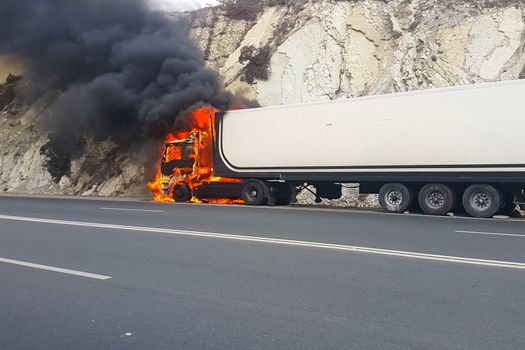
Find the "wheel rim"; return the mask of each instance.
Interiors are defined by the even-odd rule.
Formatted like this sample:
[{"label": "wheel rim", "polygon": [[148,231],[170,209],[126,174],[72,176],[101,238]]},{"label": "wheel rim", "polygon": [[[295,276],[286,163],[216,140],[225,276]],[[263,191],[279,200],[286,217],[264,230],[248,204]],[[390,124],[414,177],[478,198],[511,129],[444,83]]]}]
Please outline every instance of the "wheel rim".
[{"label": "wheel rim", "polygon": [[426,204],[430,207],[436,209],[442,208],[445,204],[445,197],[444,193],[437,191],[433,191],[425,198]]},{"label": "wheel rim", "polygon": [[491,207],[492,203],[492,199],[490,195],[486,192],[482,191],[476,193],[471,197],[470,202],[471,207],[479,211],[487,210],[487,209]]},{"label": "wheel rim", "polygon": [[256,200],[258,197],[259,193],[258,189],[254,186],[250,186],[248,189],[247,194],[248,199],[252,201]]},{"label": "wheel rim", "polygon": [[386,201],[389,205],[396,206],[400,205],[403,199],[403,196],[401,192],[397,190],[393,190],[393,191],[388,192],[385,199],[386,199]]}]

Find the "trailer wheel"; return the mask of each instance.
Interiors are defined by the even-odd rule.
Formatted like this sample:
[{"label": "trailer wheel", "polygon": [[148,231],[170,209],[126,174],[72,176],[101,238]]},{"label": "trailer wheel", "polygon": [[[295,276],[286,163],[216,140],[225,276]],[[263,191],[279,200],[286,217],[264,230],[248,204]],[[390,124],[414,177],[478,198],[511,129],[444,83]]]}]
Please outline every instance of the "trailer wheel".
[{"label": "trailer wheel", "polygon": [[473,217],[482,218],[488,218],[494,216],[502,206],[502,197],[500,192],[493,186],[486,184],[474,184],[467,188],[464,193],[462,198],[463,206],[467,213]]},{"label": "trailer wheel", "polygon": [[378,197],[379,202],[381,206],[385,211],[395,213],[401,213],[407,210],[411,205],[413,201],[413,192],[406,186],[402,184],[398,183],[387,183],[381,187]]},{"label": "trailer wheel", "polygon": [[243,187],[241,193],[241,197],[244,202],[248,205],[255,206],[262,205],[266,203],[268,199],[266,194],[267,190],[267,186],[262,181],[256,180],[249,180]]},{"label": "trailer wheel", "polygon": [[183,184],[185,185],[175,185],[173,188],[172,195],[175,202],[179,203],[183,203],[188,202],[191,200],[192,196],[192,192],[190,188],[187,184]]},{"label": "trailer wheel", "polygon": [[455,197],[453,191],[447,186],[443,184],[428,184],[423,186],[419,193],[418,198],[418,202],[420,207],[425,214],[432,215],[444,215],[451,211],[454,206],[455,202]]}]

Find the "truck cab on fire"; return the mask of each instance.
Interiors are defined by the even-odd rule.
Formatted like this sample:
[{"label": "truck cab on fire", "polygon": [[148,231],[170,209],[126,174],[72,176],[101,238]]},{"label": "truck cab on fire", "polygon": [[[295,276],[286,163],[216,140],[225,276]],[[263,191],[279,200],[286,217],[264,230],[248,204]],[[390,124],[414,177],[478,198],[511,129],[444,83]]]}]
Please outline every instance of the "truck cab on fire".
[{"label": "truck cab on fire", "polygon": [[166,143],[165,146],[161,162],[161,175],[162,193],[168,196],[170,188],[175,182],[184,183],[188,177],[193,173],[196,160],[195,145],[198,138],[197,132],[192,132],[189,137],[181,140],[174,140]]}]

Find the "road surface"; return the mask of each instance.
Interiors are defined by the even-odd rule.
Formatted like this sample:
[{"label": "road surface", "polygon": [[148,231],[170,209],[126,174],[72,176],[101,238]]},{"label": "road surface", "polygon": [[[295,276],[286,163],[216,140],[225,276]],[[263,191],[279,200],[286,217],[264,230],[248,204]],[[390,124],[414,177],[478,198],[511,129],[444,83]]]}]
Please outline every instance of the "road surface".
[{"label": "road surface", "polygon": [[517,220],[490,220],[399,215],[355,211],[167,204],[94,200],[0,197],[0,349],[525,349],[525,222]]}]

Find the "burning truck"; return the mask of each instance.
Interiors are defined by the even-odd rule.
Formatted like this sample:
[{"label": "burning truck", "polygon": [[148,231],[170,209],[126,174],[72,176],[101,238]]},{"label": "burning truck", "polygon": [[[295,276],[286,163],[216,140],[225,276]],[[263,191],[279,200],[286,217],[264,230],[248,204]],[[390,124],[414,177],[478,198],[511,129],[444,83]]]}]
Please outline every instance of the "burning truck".
[{"label": "burning truck", "polygon": [[168,135],[155,181],[149,184],[157,201],[231,203],[244,203],[250,205],[289,204],[297,191],[308,189],[307,185],[315,186],[316,200],[341,198],[343,183],[359,183],[359,193],[378,194],[381,206],[388,212],[421,211],[427,214],[442,215],[452,211],[465,211],[474,217],[487,217],[512,211],[518,203],[522,203],[525,185],[525,155],[520,150],[525,128],[523,121],[525,81],[510,81],[349,99],[224,112],[209,108],[202,108],[189,115],[189,127]]},{"label": "burning truck", "polygon": [[203,107],[185,116],[185,126],[173,133],[168,134],[165,141],[160,163],[155,181],[149,183],[149,188],[153,191],[155,201],[166,202],[197,202],[220,203],[244,203],[240,198],[240,190],[243,182],[239,179],[218,177],[214,175],[213,161],[214,157],[214,131],[213,126],[218,110],[211,107]]}]

